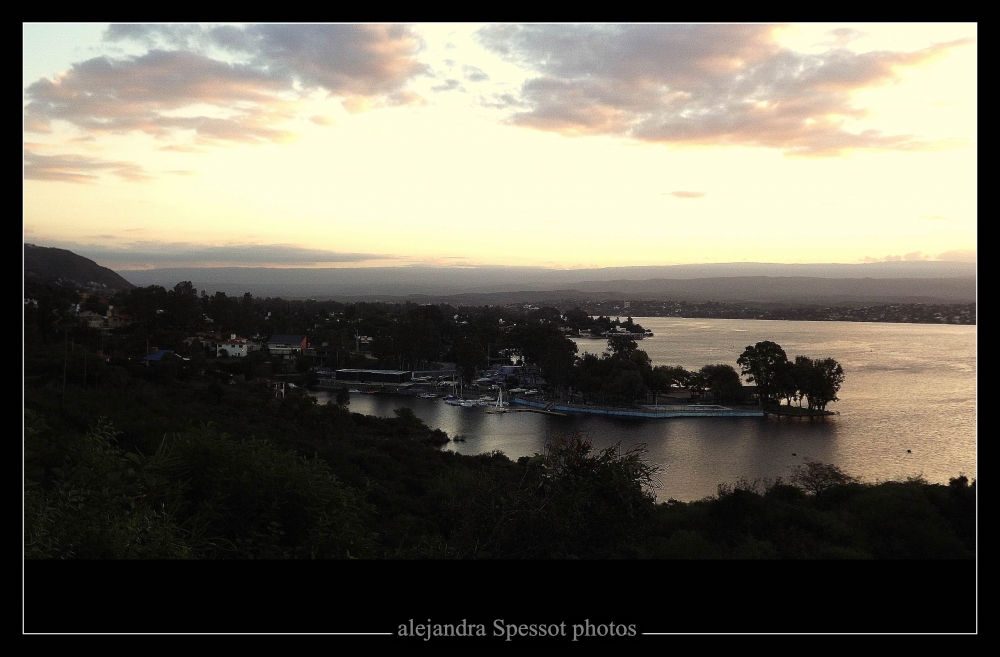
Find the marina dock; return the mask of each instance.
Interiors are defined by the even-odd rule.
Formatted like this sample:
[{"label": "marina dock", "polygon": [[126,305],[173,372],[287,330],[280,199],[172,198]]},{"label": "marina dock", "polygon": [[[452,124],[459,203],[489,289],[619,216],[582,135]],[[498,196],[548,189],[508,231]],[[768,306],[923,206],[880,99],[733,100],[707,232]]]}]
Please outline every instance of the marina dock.
[{"label": "marina dock", "polygon": [[679,405],[648,405],[637,408],[621,408],[553,402],[541,402],[514,396],[510,402],[512,406],[516,405],[563,414],[586,414],[629,418],[660,419],[682,417],[764,417],[764,412],[756,408],[734,408],[718,405],[701,405],[695,404]]}]

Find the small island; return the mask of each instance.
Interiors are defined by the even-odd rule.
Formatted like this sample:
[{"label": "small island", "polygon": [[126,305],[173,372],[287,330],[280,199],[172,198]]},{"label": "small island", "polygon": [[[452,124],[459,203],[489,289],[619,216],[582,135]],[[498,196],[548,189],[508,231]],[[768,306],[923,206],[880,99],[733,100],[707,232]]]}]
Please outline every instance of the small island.
[{"label": "small island", "polygon": [[[559,340],[554,332],[547,341],[531,334],[534,346],[526,342],[529,333],[512,334],[517,357],[530,364],[537,365],[547,384],[541,400],[514,396],[511,403],[548,412],[593,414],[640,418],[699,417],[761,417],[767,414],[813,417],[837,414],[825,408],[835,400],[845,378],[842,366],[832,358],[815,359],[800,355],[790,361],[781,346],[768,340],[748,345],[736,362],[741,371],[728,364],[708,364],[694,372],[679,366],[653,365],[647,353],[640,349],[633,335],[611,329],[607,332],[607,348],[601,356],[587,352],[577,357],[577,345],[568,339]],[[629,318],[623,325],[640,335],[646,332]],[[743,377],[752,385],[743,385]]]}]

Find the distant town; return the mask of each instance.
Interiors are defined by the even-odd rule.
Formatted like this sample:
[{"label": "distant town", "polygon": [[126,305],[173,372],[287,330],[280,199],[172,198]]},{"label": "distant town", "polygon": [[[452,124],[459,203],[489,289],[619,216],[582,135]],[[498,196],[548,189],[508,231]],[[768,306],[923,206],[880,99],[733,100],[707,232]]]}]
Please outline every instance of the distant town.
[{"label": "distant town", "polygon": [[719,302],[657,301],[587,301],[579,304],[582,309],[592,315],[618,315],[625,314],[637,317],[661,317],[821,321],[881,322],[892,323],[937,323],[971,325],[976,324],[976,304],[937,304],[905,303],[847,306],[819,306],[757,305]]}]

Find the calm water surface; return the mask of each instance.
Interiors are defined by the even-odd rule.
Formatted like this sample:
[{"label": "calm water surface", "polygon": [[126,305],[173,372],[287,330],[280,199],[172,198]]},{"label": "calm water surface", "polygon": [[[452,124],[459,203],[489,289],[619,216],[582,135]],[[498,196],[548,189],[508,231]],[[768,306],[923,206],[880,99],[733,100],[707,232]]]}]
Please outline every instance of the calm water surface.
[{"label": "calm water surface", "polygon": [[[351,394],[351,411],[390,418],[397,407],[408,406],[429,425],[468,439],[463,443],[450,443],[444,448],[470,454],[499,450],[512,458],[542,452],[550,436],[578,431],[600,448],[620,441],[625,448],[645,442],[650,460],[662,467],[660,499],[696,500],[715,493],[718,484],[746,479],[784,477],[806,459],[833,463],[868,482],[922,475],[930,481],[944,482],[960,473],[976,477],[976,326],[660,318],[633,318],[656,335],[638,343],[656,365],[680,365],[690,370],[717,363],[734,365],[745,347],[766,339],[780,344],[792,361],[796,355],[835,359],[844,367],[845,379],[838,401],[827,406],[841,415],[821,419],[765,418],[683,418],[652,420],[629,420],[579,416],[557,417],[531,413],[486,414],[482,408],[467,409],[408,396]],[[607,341],[579,339],[580,352],[602,353]],[[329,399],[329,393],[319,392],[320,403]]]}]

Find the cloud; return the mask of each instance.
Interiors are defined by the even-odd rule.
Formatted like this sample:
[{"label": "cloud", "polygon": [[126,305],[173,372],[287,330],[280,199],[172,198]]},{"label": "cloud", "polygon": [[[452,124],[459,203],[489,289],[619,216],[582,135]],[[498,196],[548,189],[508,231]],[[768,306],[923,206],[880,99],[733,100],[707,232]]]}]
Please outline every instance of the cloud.
[{"label": "cloud", "polygon": [[945,252],[938,254],[937,259],[943,261],[970,262],[977,262],[976,250],[954,250]]},{"label": "cloud", "polygon": [[817,45],[823,45],[835,47],[842,47],[853,41],[866,36],[866,33],[850,28],[838,28],[825,33],[831,37],[829,40]]},{"label": "cloud", "polygon": [[425,105],[429,102],[416,92],[409,90],[403,90],[387,96],[385,105],[390,106],[418,106]]},{"label": "cloud", "polygon": [[463,65],[463,74],[466,80],[473,82],[487,81],[490,79],[489,75],[477,67],[469,65]]},{"label": "cloud", "polygon": [[483,106],[498,109],[509,109],[515,107],[528,108],[530,105],[519,97],[509,93],[497,94],[492,94],[493,102],[488,101],[484,98],[480,97],[480,102]]},{"label": "cloud", "polygon": [[202,27],[195,25],[177,25],[157,24],[153,25],[133,24],[115,24],[108,27],[104,35],[104,40],[111,42],[130,40],[151,49],[159,46],[166,45],[176,47],[183,47],[188,45],[190,40],[202,34]]},{"label": "cloud", "polygon": [[701,198],[707,195],[705,192],[689,191],[675,191],[670,193],[670,195],[679,198]]},{"label": "cloud", "polygon": [[346,98],[342,101],[343,106],[349,113],[354,114],[365,112],[383,107],[392,106],[413,106],[426,105],[428,101],[415,92],[409,90],[405,90],[396,93],[384,98],[376,99],[360,96],[354,96]]},{"label": "cloud", "polygon": [[296,80],[305,87],[323,89],[336,96],[373,96],[392,93],[404,87],[410,78],[427,72],[429,68],[415,57],[424,47],[421,37],[404,25],[308,24],[268,24],[264,25],[203,27],[158,25],[110,26],[105,38],[109,40],[130,39],[151,47],[159,43],[185,50],[195,51],[216,48],[233,55],[244,57],[249,66],[257,70],[266,70],[289,81]]},{"label": "cloud", "polygon": [[881,258],[865,256],[862,261],[866,263],[911,261],[946,261],[969,262],[976,262],[976,252],[973,250],[954,250],[941,253],[934,257],[924,253],[921,251],[911,252],[904,255],[887,255]]},{"label": "cloud", "polygon": [[113,269],[135,269],[182,266],[301,266],[330,265],[346,263],[358,263],[380,260],[396,260],[396,256],[379,254],[349,253],[303,247],[287,244],[242,244],[204,245],[181,242],[139,241],[119,245],[60,243],[59,247],[68,249]]},{"label": "cloud", "polygon": [[938,220],[949,221],[952,219],[946,216],[940,215],[921,215],[920,218],[930,220]]},{"label": "cloud", "polygon": [[317,125],[324,126],[328,126],[333,125],[337,122],[333,119],[325,116],[317,115],[309,117],[309,121]]},{"label": "cloud", "polygon": [[408,80],[428,70],[415,56],[424,47],[420,37],[402,25],[265,25],[205,27],[189,25],[114,25],[105,34],[106,41],[131,41],[152,49],[144,54],[114,58],[98,57],[77,63],[56,79],[41,78],[26,88],[25,131],[50,131],[53,121],[66,121],[89,135],[141,132],[163,139],[191,136],[195,144],[287,142],[295,135],[279,126],[296,115],[299,100],[318,90],[373,107],[415,103],[405,90]]},{"label": "cloud", "polygon": [[[914,52],[879,51],[856,53],[835,46],[820,55],[798,53],[779,46],[774,37],[775,25],[707,25],[498,25],[481,28],[476,35],[483,46],[512,62],[538,74],[522,84],[508,120],[512,124],[569,135],[615,135],[650,142],[681,145],[748,146],[776,148],[791,156],[835,156],[852,149],[911,150],[933,146],[911,135],[888,135],[876,130],[847,131],[848,120],[864,118],[868,112],[855,104],[853,92],[898,81],[897,69],[929,62],[969,40],[937,44]],[[845,33],[832,35],[842,40],[853,36]]]},{"label": "cloud", "polygon": [[438,86],[432,87],[432,91],[438,92],[449,91],[461,88],[461,84],[458,80],[452,79],[447,79],[443,84]]},{"label": "cloud", "polygon": [[98,181],[101,173],[110,173],[130,182],[143,182],[154,178],[139,165],[133,162],[104,160],[75,154],[49,155],[41,155],[26,150],[23,154],[25,179],[83,183],[92,183]]},{"label": "cloud", "polygon": [[188,145],[171,144],[166,146],[160,147],[158,150],[170,152],[193,153],[203,153],[208,151],[206,149]]}]

